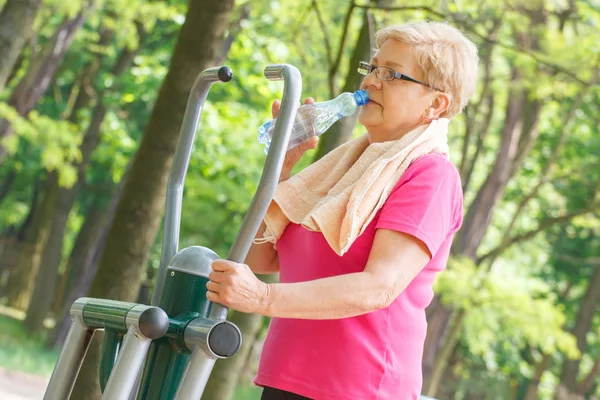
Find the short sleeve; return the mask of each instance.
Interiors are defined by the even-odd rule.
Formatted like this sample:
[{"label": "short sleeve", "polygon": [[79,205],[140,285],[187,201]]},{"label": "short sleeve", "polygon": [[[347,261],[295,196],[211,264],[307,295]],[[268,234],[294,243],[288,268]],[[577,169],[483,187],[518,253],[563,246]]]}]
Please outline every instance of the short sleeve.
[{"label": "short sleeve", "polygon": [[429,250],[433,258],[444,241],[461,227],[463,212],[463,200],[461,183],[459,174],[454,165],[444,156],[440,154],[431,154],[422,157],[415,161],[405,172],[396,185],[382,208],[375,229],[388,229],[412,235],[423,242]]}]

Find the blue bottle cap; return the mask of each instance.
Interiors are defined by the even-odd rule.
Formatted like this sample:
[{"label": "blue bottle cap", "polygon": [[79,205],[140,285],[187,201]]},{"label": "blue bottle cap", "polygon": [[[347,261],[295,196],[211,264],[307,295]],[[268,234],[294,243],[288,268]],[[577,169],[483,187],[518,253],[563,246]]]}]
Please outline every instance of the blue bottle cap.
[{"label": "blue bottle cap", "polygon": [[358,106],[362,106],[366,104],[369,100],[369,97],[366,91],[367,90],[358,90],[354,92],[354,98]]}]

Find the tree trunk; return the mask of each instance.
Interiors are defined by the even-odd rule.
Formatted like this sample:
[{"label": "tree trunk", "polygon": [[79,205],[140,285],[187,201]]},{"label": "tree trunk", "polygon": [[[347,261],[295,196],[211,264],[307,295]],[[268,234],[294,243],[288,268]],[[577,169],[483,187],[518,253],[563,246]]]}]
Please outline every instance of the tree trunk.
[{"label": "tree trunk", "polygon": [[4,85],[5,88],[10,85],[14,79],[18,74],[26,61],[28,60],[27,53],[28,46],[34,41],[32,36],[22,48],[19,56],[15,62],[11,71],[8,76]]},{"label": "tree trunk", "polygon": [[19,253],[15,267],[9,279],[8,288],[8,303],[10,307],[16,308],[22,310],[26,310],[34,287],[35,278],[38,272],[42,254],[50,232],[50,227],[48,223],[52,219],[56,204],[58,195],[58,190],[50,190],[57,187],[56,183],[57,179],[56,173],[53,172],[48,175],[45,187],[46,187],[44,198],[40,207],[33,215],[33,219],[31,227],[27,234],[27,238],[26,242]]},{"label": "tree trunk", "polygon": [[5,247],[0,260],[0,298],[9,297],[9,290],[11,279],[15,280],[16,268],[21,251],[26,247],[29,252],[31,248],[30,242],[31,238],[33,217],[39,209],[39,183],[37,179],[33,185],[33,192],[27,217],[19,227],[11,226],[8,228],[6,233],[8,238],[12,238],[14,233],[13,245],[9,249]]},{"label": "tree trunk", "polygon": [[0,54],[3,54],[0,58],[0,94],[1,94],[23,47],[33,31],[33,23],[43,0],[7,0],[0,14]]},{"label": "tree trunk", "polygon": [[437,356],[440,349],[444,342],[446,334],[446,330],[451,316],[451,310],[442,303],[439,296],[435,296],[427,310],[427,315],[426,317],[428,325],[427,327],[428,331],[424,346],[424,351],[422,363],[423,377],[423,387],[428,387],[430,378],[432,375]]},{"label": "tree trunk", "polygon": [[[506,186],[525,157],[537,138],[537,123],[540,117],[541,103],[537,100],[531,100],[528,92],[524,89],[512,88],[509,93],[500,145],[495,161],[486,179],[476,195],[467,213],[462,227],[455,239],[452,250],[452,254],[461,254],[477,261],[477,251],[484,237],[491,222],[495,206],[502,197]],[[447,330],[446,326],[433,331],[429,326],[427,335],[430,343],[440,343]],[[437,355],[437,349],[443,348],[446,344],[429,347],[424,350],[424,359],[435,359]],[[438,309],[442,314],[436,318],[447,321],[450,310],[443,306]],[[518,71],[513,67],[512,80],[517,81],[519,77]],[[428,382],[431,376],[424,374],[424,382]]]},{"label": "tree trunk", "polygon": [[52,309],[52,313],[57,316],[61,316],[61,311],[67,302],[67,296],[71,293],[76,281],[75,275],[80,273],[81,268],[83,268],[86,255],[89,251],[93,251],[95,241],[103,224],[106,211],[96,205],[92,205],[85,216],[85,220],[79,231],[68,260],[64,272],[61,277],[53,303]]},{"label": "tree trunk", "polygon": [[[572,332],[577,341],[577,345],[581,353],[584,354],[587,348],[587,339],[586,337],[592,326],[592,320],[595,315],[600,303],[600,265],[594,268],[594,273],[590,280],[585,293],[580,303],[580,307],[577,313],[575,326]],[[563,363],[560,384],[564,391],[570,395],[586,395],[578,391],[578,384],[577,377],[579,373],[580,364],[580,360],[574,360],[566,359]],[[560,395],[555,398],[561,400]]]},{"label": "tree trunk", "polygon": [[[465,111],[465,133],[462,146],[461,159],[459,170],[462,182],[463,192],[467,192],[472,174],[484,146],[484,142],[490,127],[495,101],[495,97],[494,93],[491,89],[492,77],[492,66],[493,54],[498,31],[502,25],[500,17],[494,21],[494,25],[487,35],[488,40],[479,51],[482,57],[481,62],[484,72],[481,92],[478,102],[473,105],[468,105]],[[478,132],[474,155],[469,158],[471,140],[474,131]],[[482,117],[478,118],[481,113]]]},{"label": "tree trunk", "polygon": [[[477,194],[469,209],[462,227],[455,239],[452,251],[455,254],[463,254],[475,260],[477,250],[484,236],[491,221],[495,205],[500,199],[508,182],[517,153],[519,140],[521,135],[521,124],[523,105],[527,98],[527,93],[517,89],[511,89],[509,94],[500,146],[495,162],[487,178]],[[432,329],[433,325],[429,325],[427,335],[430,346],[424,349],[424,360],[433,360],[437,359],[437,350],[445,346],[440,344],[434,346],[435,343],[441,343],[448,327],[436,325],[436,330]],[[432,318],[447,321],[451,311],[442,305],[433,313]],[[430,376],[424,371],[424,382],[429,382]],[[513,68],[513,78],[516,79],[517,73]],[[438,311],[442,315],[436,315]]]},{"label": "tree trunk", "polygon": [[[58,188],[58,195],[57,206],[51,226],[51,232],[50,239],[46,245],[40,271],[37,277],[35,288],[25,322],[25,327],[32,333],[39,332],[43,327],[43,322],[52,305],[48,299],[54,299],[59,269],[61,264],[63,243],[68,217],[76,201],[81,185],[85,179],[85,171],[91,159],[92,154],[100,141],[100,128],[106,114],[107,108],[103,101],[104,96],[101,92],[97,106],[94,110],[91,121],[80,148],[82,158],[78,166],[78,181],[72,188]],[[133,59],[135,52],[125,48],[113,69],[113,74],[116,78],[129,66]],[[80,108],[85,105],[81,100],[79,104]],[[77,108],[75,108],[72,117],[77,113]]]},{"label": "tree trunk", "polygon": [[[42,54],[33,61],[30,65],[27,72],[16,87],[9,100],[8,104],[16,109],[18,113],[22,116],[28,115],[48,87],[58,67],[71,44],[76,32],[80,29],[87,17],[87,12],[92,6],[88,4],[88,8],[82,10],[71,19],[67,18],[59,27],[53,36],[44,47]],[[13,129],[9,122],[5,120],[0,120],[0,140],[10,136],[14,133]],[[6,149],[0,145],[0,164],[2,164],[6,155]]]},{"label": "tree trunk", "polygon": [[448,334],[444,341],[444,345],[440,350],[439,354],[435,361],[425,392],[427,396],[435,397],[439,389],[445,372],[446,372],[451,356],[454,351],[455,347],[458,342],[465,314],[465,310],[457,310],[452,317],[448,330]]},{"label": "tree trunk", "polygon": [[239,14],[236,19],[229,24],[227,37],[225,39],[223,44],[223,48],[221,53],[215,60],[215,65],[221,65],[227,58],[230,49],[237,37],[241,32],[243,28],[243,24],[249,19],[251,12],[251,3],[246,3],[240,7]]},{"label": "tree trunk", "polygon": [[77,192],[71,189],[66,189],[58,188],[58,197],[56,203],[56,207],[51,218],[47,220],[49,234],[43,250],[40,265],[34,279],[35,283],[24,323],[25,328],[31,333],[39,333],[43,328],[43,323],[52,304],[56,287],[59,269],[62,257],[63,241],[66,229],[66,226],[70,211],[76,200]]},{"label": "tree trunk", "polygon": [[594,386],[597,385],[597,380],[600,375],[600,358],[597,358],[594,362],[592,368],[585,378],[579,383],[578,388],[578,392],[584,394],[591,394],[589,392],[594,390]]},{"label": "tree trunk", "polygon": [[550,364],[551,358],[549,354],[543,354],[542,360],[538,363],[535,370],[534,375],[529,383],[527,387],[525,396],[523,400],[534,400],[538,399],[538,393],[540,381],[543,374]]},{"label": "tree trunk", "polygon": [[[359,62],[370,59],[372,46],[370,42],[370,28],[368,18],[368,9],[364,13],[362,26],[357,41],[355,48],[349,61],[348,72],[342,92],[352,92],[358,89],[363,79],[356,71]],[[326,133],[321,136],[319,145],[315,157],[315,161],[317,161],[329,152],[352,138],[352,134],[357,120],[357,114],[343,118],[334,124]]]},{"label": "tree trunk", "polygon": [[[218,361],[210,377],[203,395],[201,399],[208,400],[216,399],[225,400],[231,400],[240,377],[243,372],[246,361],[261,328],[264,317],[257,314],[250,314],[235,312],[230,320],[240,328],[243,337],[242,346],[237,354],[232,358]],[[268,283],[276,282],[277,278],[276,274],[264,275],[262,280]]]},{"label": "tree trunk", "polygon": [[14,268],[18,254],[18,251],[21,244],[16,237],[10,234],[3,234],[0,238],[0,299],[4,297],[5,287],[6,287],[9,275]]},{"label": "tree trunk", "polygon": [[17,173],[15,169],[10,169],[12,170],[9,170],[6,176],[0,186],[0,204],[5,200],[14,182],[17,175]]},{"label": "tree trunk", "polygon": [[106,210],[95,207],[91,209],[81,230],[76,245],[72,251],[68,266],[70,277],[65,285],[71,282],[71,286],[66,289],[66,300],[61,303],[61,310],[57,319],[57,323],[53,331],[48,337],[47,346],[54,348],[62,346],[72,322],[69,313],[72,303],[77,299],[84,296],[88,292],[96,272],[100,257],[104,249],[110,228],[116,212],[116,208],[122,192],[123,180],[116,189]]},{"label": "tree trunk", "polygon": [[33,224],[34,217],[41,205],[40,202],[40,192],[42,184],[41,185],[40,180],[38,176],[35,180],[33,184],[33,191],[31,203],[27,216],[23,222],[20,226],[17,233],[17,238],[19,241],[23,241],[27,240],[27,236]]},{"label": "tree trunk", "polygon": [[[190,89],[200,72],[220,56],[223,46],[223,35],[235,0],[212,1],[208,0],[191,0],[185,22],[181,30],[167,75],[161,88],[138,150],[128,173],[120,202],[100,262],[98,272],[92,283],[89,296],[128,301],[135,300],[150,249],[159,227],[164,205],[166,185]],[[92,355],[97,353],[95,348],[84,363],[71,398],[100,399],[97,389],[97,367],[99,359]]]},{"label": "tree trunk", "polygon": [[[91,104],[94,97],[98,97],[98,101],[102,100],[102,96],[97,96],[97,88],[95,84],[98,79],[98,75],[105,55],[104,51],[96,52],[96,57],[90,60],[76,79],[77,84],[73,86],[72,92],[76,92],[75,95],[71,94],[69,96],[70,99],[74,97],[74,100],[67,101],[67,108],[62,117],[75,124],[79,121],[78,115],[80,111],[86,108]],[[109,29],[101,27],[99,30],[99,39],[94,47],[102,49],[109,45],[113,35],[113,31]]]},{"label": "tree trunk", "polygon": [[[493,166],[483,185],[478,192],[467,214],[462,228],[458,235],[453,253],[463,254],[473,259],[476,259],[476,252],[492,219],[494,207],[501,198],[513,170],[522,131],[523,110],[528,94],[518,89],[511,89],[509,94],[500,146]],[[517,79],[517,71],[513,70],[513,80]]]}]

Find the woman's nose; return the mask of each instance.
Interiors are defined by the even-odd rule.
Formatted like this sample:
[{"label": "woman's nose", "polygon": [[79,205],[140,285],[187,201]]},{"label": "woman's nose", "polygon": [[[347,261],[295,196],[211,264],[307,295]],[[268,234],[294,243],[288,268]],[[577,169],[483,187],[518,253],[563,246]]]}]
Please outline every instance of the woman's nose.
[{"label": "woman's nose", "polygon": [[381,80],[376,77],[376,74],[374,70],[373,72],[369,73],[363,80],[363,81],[361,85],[361,89],[365,89],[369,87],[377,89],[380,89],[382,84]]}]

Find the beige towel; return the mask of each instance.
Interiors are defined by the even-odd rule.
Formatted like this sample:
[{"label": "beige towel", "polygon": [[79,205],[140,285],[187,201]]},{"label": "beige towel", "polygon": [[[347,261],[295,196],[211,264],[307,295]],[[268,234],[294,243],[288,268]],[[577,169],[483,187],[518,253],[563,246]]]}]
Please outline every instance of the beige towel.
[{"label": "beige towel", "polygon": [[423,131],[422,127],[410,132],[398,140],[369,144],[367,134],[348,142],[332,151],[320,160],[289,179],[279,184],[265,217],[266,228],[263,238],[256,241],[258,243],[268,241],[274,243],[280,238],[289,222],[300,224],[308,230],[322,232],[330,247],[340,256],[348,250],[356,238],[362,234],[377,212],[381,208],[399,179],[413,161],[422,156],[434,152],[448,154],[447,136],[449,119],[442,118],[434,121]]}]

